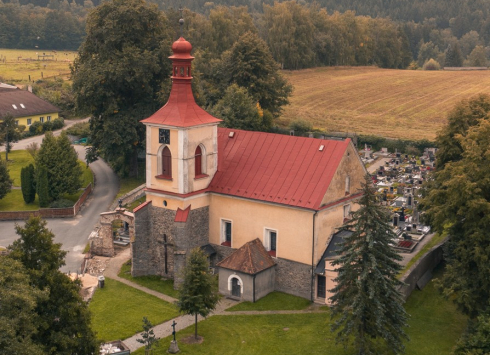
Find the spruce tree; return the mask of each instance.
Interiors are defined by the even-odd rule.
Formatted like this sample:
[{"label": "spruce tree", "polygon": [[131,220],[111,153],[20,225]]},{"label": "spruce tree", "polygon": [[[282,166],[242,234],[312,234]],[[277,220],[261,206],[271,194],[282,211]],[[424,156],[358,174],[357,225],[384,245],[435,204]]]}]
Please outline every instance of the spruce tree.
[{"label": "spruce tree", "polygon": [[183,282],[179,288],[179,298],[177,302],[180,312],[195,316],[195,338],[198,339],[197,330],[197,319],[198,315],[205,317],[215,308],[219,300],[217,281],[208,271],[209,267],[209,263],[205,254],[199,247],[191,250],[190,254],[183,272]]},{"label": "spruce tree", "polygon": [[330,298],[332,303],[332,316],[335,320],[331,329],[337,333],[337,341],[342,343],[346,346],[352,341],[360,355],[377,353],[377,348],[381,345],[378,340],[382,340],[393,353],[398,354],[404,351],[403,339],[408,339],[403,329],[406,325],[407,315],[402,305],[403,301],[397,289],[402,283],[396,278],[401,268],[399,264],[401,257],[393,248],[395,236],[392,227],[388,224],[389,216],[388,212],[378,204],[370,176],[366,175],[365,180],[362,185],[363,196],[359,199],[359,209],[353,213],[351,219],[340,229],[352,231],[351,235],[345,238],[339,250],[340,257],[331,263],[337,267],[338,275],[334,281],[338,284],[330,291],[335,294]]}]

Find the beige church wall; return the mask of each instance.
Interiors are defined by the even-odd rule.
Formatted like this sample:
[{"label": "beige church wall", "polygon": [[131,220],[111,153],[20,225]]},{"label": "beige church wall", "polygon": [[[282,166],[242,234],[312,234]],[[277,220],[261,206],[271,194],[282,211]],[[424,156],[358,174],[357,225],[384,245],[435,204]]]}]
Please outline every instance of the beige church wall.
[{"label": "beige church wall", "polygon": [[317,239],[315,247],[314,260],[315,265],[317,264],[328,246],[332,237],[332,236],[343,223],[343,209],[344,205],[349,203],[345,203],[319,212],[316,218],[315,226]]},{"label": "beige church wall", "polygon": [[291,260],[311,265],[313,211],[291,208],[223,195],[213,194],[211,198],[210,213],[210,243],[221,244],[221,232],[222,220],[232,221],[232,248],[237,248],[258,237],[263,243],[266,235],[266,229],[277,230],[277,257]]},{"label": "beige church wall", "polygon": [[333,280],[337,277],[337,272],[333,270],[339,266],[334,266],[330,263],[334,260],[327,260],[325,261],[325,265],[326,271],[325,269],[326,287],[326,294],[325,303],[329,305],[331,304],[329,298],[334,295],[332,294],[334,293],[328,291],[332,289],[338,284]]},{"label": "beige church wall", "polygon": [[170,140],[171,144],[167,146],[170,150],[172,157],[172,180],[155,178],[158,174],[158,152],[162,144],[159,143],[159,127],[151,126],[147,125],[146,150],[146,186],[150,188],[168,191],[174,193],[178,193],[179,189],[177,176],[178,172],[178,144],[176,144],[178,140],[178,131],[174,129],[170,129]]},{"label": "beige church wall", "polygon": [[[188,147],[189,151],[187,156],[191,158],[187,160],[187,170],[189,173],[189,187],[190,191],[197,191],[208,187],[217,169],[217,125],[207,125],[209,126],[197,127],[187,131],[187,144],[183,145]],[[202,153],[205,160],[205,171],[202,172],[209,176],[207,177],[195,179],[195,159],[194,157],[195,151],[198,145],[203,145],[206,151]]]},{"label": "beige church wall", "polygon": [[364,177],[367,172],[353,144],[350,143],[344,154],[344,155],[338,167],[322,201],[322,206],[332,202],[346,197],[346,177],[350,176],[350,194],[356,194],[361,186],[361,182],[364,181]]},{"label": "beige church wall", "polygon": [[[151,192],[147,192],[146,197],[146,201],[152,201],[152,205],[158,207],[164,207],[168,209],[175,210],[179,208],[183,210],[187,208],[190,204],[192,210],[199,208],[204,207],[209,205],[210,195],[205,193],[187,197],[188,198],[180,198],[173,196],[155,193]],[[168,202],[167,203],[167,207],[164,206],[164,201]]]}]

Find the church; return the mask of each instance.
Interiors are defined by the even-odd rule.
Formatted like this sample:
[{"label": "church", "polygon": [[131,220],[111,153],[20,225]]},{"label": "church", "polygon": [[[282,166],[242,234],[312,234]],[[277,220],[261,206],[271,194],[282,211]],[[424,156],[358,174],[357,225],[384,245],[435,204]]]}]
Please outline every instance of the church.
[{"label": "church", "polygon": [[219,127],[221,120],[211,115],[197,105],[192,92],[191,44],[182,37],[172,44],[172,88],[168,101],[161,109],[142,121],[146,128],[146,202],[134,209],[134,237],[132,241],[132,276],[159,275],[165,278],[173,278],[176,286],[180,281],[180,271],[185,264],[187,252],[198,246],[208,254],[211,266],[210,271],[218,274],[220,292],[225,296],[254,302],[272,291],[280,291],[306,298],[319,303],[327,303],[327,290],[334,286],[325,271],[325,254],[337,230],[355,208],[359,189],[366,171],[351,140],[328,140],[240,130]]}]

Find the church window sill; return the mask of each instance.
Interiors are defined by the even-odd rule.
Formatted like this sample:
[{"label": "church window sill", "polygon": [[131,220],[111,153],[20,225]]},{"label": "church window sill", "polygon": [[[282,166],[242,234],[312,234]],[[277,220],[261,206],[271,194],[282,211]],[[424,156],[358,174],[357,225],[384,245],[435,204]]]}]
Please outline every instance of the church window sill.
[{"label": "church window sill", "polygon": [[231,247],[231,242],[230,241],[226,241],[220,244],[223,246]]},{"label": "church window sill", "polygon": [[171,176],[165,175],[161,174],[163,175],[158,175],[154,177],[158,179],[171,181],[173,180]]},{"label": "church window sill", "polygon": [[196,175],[194,179],[195,180],[203,179],[209,177],[209,175],[205,174],[198,174],[200,175]]}]

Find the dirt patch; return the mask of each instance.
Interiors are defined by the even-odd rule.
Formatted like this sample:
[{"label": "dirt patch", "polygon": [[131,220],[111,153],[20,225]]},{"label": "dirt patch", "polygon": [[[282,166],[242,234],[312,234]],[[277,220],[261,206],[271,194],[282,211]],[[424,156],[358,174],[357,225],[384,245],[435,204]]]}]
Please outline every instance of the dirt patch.
[{"label": "dirt patch", "polygon": [[197,340],[194,335],[192,335],[187,337],[186,337],[180,340],[181,343],[188,344],[201,344],[204,340],[204,338],[200,336],[197,337]]}]

